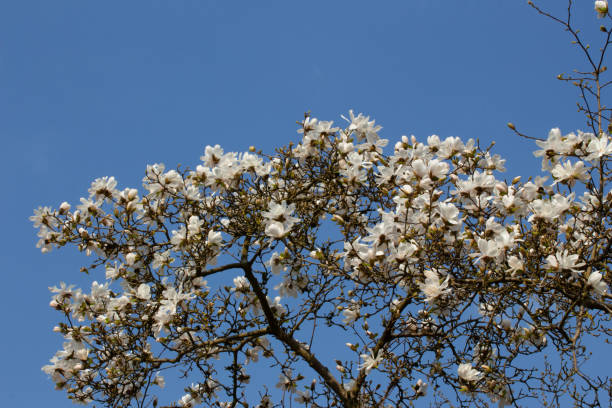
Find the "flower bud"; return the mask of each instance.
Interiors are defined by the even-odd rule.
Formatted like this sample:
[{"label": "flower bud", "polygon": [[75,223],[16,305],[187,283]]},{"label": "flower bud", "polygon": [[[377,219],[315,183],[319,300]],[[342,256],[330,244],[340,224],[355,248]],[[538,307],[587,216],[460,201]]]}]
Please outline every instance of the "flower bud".
[{"label": "flower bud", "polygon": [[133,188],[129,190],[127,196],[128,200],[132,201],[133,200],[137,197],[138,193],[139,192],[135,189]]},{"label": "flower bud", "polygon": [[64,214],[68,212],[70,209],[71,208],[70,204],[64,201],[65,202],[62,202],[59,208],[59,210],[60,214]]},{"label": "flower bud", "polygon": [[496,184],[495,187],[496,190],[501,193],[507,193],[508,189],[506,184],[502,182],[500,182]]},{"label": "flower bud", "polygon": [[129,265],[133,265],[135,262],[136,258],[136,254],[132,252],[130,252],[125,256],[126,264]]},{"label": "flower bud", "polygon": [[598,13],[598,17],[601,18],[605,16],[608,12],[608,1],[606,0],[596,0],[595,3],[594,7],[596,12]]}]

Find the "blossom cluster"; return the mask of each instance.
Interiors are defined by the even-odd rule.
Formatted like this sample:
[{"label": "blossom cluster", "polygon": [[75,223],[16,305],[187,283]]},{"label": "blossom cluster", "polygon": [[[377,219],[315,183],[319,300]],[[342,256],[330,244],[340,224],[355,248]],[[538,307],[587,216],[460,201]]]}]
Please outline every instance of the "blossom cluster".
[{"label": "blossom cluster", "polygon": [[[246,367],[264,355],[281,370],[278,386],[304,403],[326,398],[347,402],[358,395],[375,405],[406,396],[393,385],[418,378],[411,399],[425,396],[428,383],[442,383],[465,391],[468,397],[480,393],[501,404],[510,403],[515,376],[524,375],[513,365],[518,355],[544,351],[550,337],[555,345],[567,342],[566,328],[575,305],[601,311],[610,310],[609,257],[612,196],[608,181],[612,142],[608,134],[550,132],[535,153],[548,177],[502,179],[506,161],[472,139],[402,136],[389,154],[384,151],[389,142],[378,135],[382,128],[367,116],[350,111],[345,129],[307,115],[300,127],[301,141],[270,156],[255,152],[227,153],[219,146],[208,146],[194,171],[167,170],[163,164],[147,165],[142,193],[132,187],[120,191],[113,176],[96,179],[76,209],[64,202],[56,209],[39,207],[31,218],[38,232],[42,252],[72,244],[95,260],[83,271],[104,271],[105,282],[94,281],[89,292],[62,284],[53,288],[51,306],[65,314],[66,322],[57,326],[67,342],[43,370],[78,403],[96,401],[124,405],[141,398],[148,382],[163,386],[162,368],[179,364],[198,368],[202,376],[176,403],[189,408],[208,400],[232,406],[228,399],[246,395],[249,378]],[[339,379],[323,369],[310,334],[319,322],[357,337],[349,348],[362,363],[338,362]],[[305,364],[320,377],[308,388],[300,388]],[[380,394],[370,378],[373,371],[389,379],[387,391]],[[285,361],[269,340],[281,341],[287,351]],[[215,363],[222,358],[233,358],[233,364]],[[265,393],[259,406],[268,404],[271,397]],[[393,354],[402,347],[413,352]],[[421,376],[431,372],[425,383]]]}]

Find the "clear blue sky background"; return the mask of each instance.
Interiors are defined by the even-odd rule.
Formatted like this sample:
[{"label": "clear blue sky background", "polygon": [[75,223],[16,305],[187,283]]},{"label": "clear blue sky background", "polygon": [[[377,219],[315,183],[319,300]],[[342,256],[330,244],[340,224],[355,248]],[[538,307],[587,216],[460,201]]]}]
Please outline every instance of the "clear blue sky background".
[{"label": "clear blue sky background", "polygon": [[[35,246],[35,232],[27,218],[38,205],[58,206],[62,201],[78,202],[94,178],[113,174],[122,187],[139,186],[146,164],[163,161],[167,166],[196,165],[205,145],[220,143],[227,151],[243,151],[253,144],[267,151],[296,139],[296,123],[308,109],[317,117],[342,123],[340,116],[350,109],[373,116],[383,127],[382,136],[394,142],[403,134],[474,137],[486,144],[497,140],[495,151],[507,157],[508,177],[539,173],[539,161],[532,157],[533,145],[512,135],[505,125],[510,120],[526,133],[544,137],[552,126],[567,131],[584,128],[584,119],[575,111],[576,90],[554,79],[558,73],[582,67],[582,60],[561,28],[540,16],[522,1],[493,0],[331,1],[260,1],[156,0],[108,1],[22,0],[0,2],[0,159],[4,183],[0,205],[4,225],[0,240],[3,287],[0,308],[3,325],[1,335],[0,406],[66,407],[71,405],[40,369],[61,345],[61,337],[50,331],[61,316],[50,308],[48,287],[62,281],[90,285],[78,271],[82,258],[68,249],[42,256]],[[594,32],[599,25],[590,1],[580,1],[576,24]],[[564,2],[549,0],[542,5],[554,8]]]}]

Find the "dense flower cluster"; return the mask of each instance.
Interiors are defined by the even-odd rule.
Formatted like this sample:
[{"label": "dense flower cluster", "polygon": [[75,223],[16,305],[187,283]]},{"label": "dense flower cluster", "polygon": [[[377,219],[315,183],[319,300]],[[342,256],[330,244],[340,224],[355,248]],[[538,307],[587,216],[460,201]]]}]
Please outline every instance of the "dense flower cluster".
[{"label": "dense flower cluster", "polygon": [[[430,136],[425,142],[404,135],[388,156],[383,150],[388,141],[379,137],[381,127],[368,117],[350,112],[346,129],[307,116],[301,126],[302,141],[271,156],[255,153],[227,153],[219,146],[207,147],[195,171],[166,170],[162,164],[147,166],[143,196],[134,188],[118,189],[114,177],[97,178],[74,212],[67,202],[57,208],[39,207],[31,218],[38,230],[41,251],[72,244],[96,260],[86,270],[104,269],[105,283],[93,282],[89,292],[62,284],[53,288],[51,306],[63,312],[68,320],[57,327],[67,342],[43,369],[75,401],[125,406],[146,399],[150,384],[163,386],[162,368],[179,364],[198,367],[200,381],[186,388],[187,393],[176,400],[179,406],[192,407],[205,401],[230,406],[249,397],[247,366],[264,356],[280,368],[279,388],[303,403],[335,399],[346,406],[396,405],[397,401],[424,397],[429,383],[464,390],[457,398],[477,399],[484,395],[504,406],[519,397],[540,374],[518,364],[517,356],[541,352],[552,342],[560,350],[572,343],[573,333],[597,332],[597,326],[589,326],[576,314],[576,308],[609,315],[612,309],[609,287],[611,196],[608,180],[612,143],[609,135],[580,132],[564,135],[554,128],[535,153],[552,178],[537,177],[524,183],[518,177],[509,182],[499,178],[506,162],[471,140]],[[348,346],[361,364],[337,360],[338,378],[327,368],[309,322],[319,321],[356,339]],[[319,380],[302,387],[303,373],[317,375]],[[265,392],[258,406],[272,406],[273,396]],[[269,341],[281,342],[288,353],[284,358]],[[220,366],[216,359],[238,359],[243,363]]]}]

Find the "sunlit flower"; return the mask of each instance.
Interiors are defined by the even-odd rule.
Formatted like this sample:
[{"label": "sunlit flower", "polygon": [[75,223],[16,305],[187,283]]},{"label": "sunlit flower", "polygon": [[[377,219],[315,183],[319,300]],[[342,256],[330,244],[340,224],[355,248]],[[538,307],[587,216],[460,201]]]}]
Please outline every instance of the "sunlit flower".
[{"label": "sunlit flower", "polygon": [[144,283],[142,283],[138,288],[136,294],[136,296],[140,299],[145,300],[149,300],[151,297],[151,290],[150,286]]},{"label": "sunlit flower", "polygon": [[566,181],[572,187],[575,181],[576,180],[585,180],[588,176],[587,170],[584,165],[585,162],[579,161],[574,164],[568,161],[564,162],[556,165],[552,170],[552,174],[555,179],[555,183],[557,182]]},{"label": "sunlit flower", "polygon": [[297,395],[295,401],[299,403],[305,403],[312,402],[312,395],[310,391],[308,390],[298,390],[296,391]]},{"label": "sunlit flower", "polygon": [[349,325],[353,323],[359,316],[359,314],[360,310],[358,306],[352,304],[351,308],[348,308],[344,309],[342,313],[343,313],[344,317],[343,322],[345,325]]},{"label": "sunlit flower", "polygon": [[264,217],[266,226],[265,230],[265,234],[273,238],[280,238],[286,235],[290,231],[294,224],[298,222],[300,219],[291,215],[295,210],[295,204],[287,205],[284,200],[280,203],[271,202],[267,211],[262,212],[262,216]]},{"label": "sunlit flower", "polygon": [[415,394],[419,396],[425,396],[427,392],[428,384],[426,383],[421,379],[419,379],[415,385],[413,387],[415,391]]},{"label": "sunlit flower", "polygon": [[508,272],[509,272],[514,275],[515,273],[524,269],[524,264],[522,259],[516,256],[513,255],[508,258],[507,262],[509,267]]},{"label": "sunlit flower", "polygon": [[593,288],[593,291],[602,296],[607,293],[608,287],[606,283],[602,281],[602,274],[594,270],[589,276],[587,284]]},{"label": "sunlit flower", "polygon": [[250,290],[250,286],[248,281],[246,277],[242,276],[237,277],[233,279],[234,286],[234,290],[237,292],[247,292]]},{"label": "sunlit flower", "polygon": [[595,138],[588,144],[587,150],[590,154],[588,158],[591,160],[600,158],[608,155],[612,155],[612,143],[610,143],[610,138],[607,134],[602,134],[600,138]]},{"label": "sunlit flower", "polygon": [[603,18],[608,12],[608,1],[606,0],[596,0],[594,6],[595,10],[597,11],[598,15],[599,18]]},{"label": "sunlit flower", "polygon": [[464,363],[459,365],[458,370],[458,374],[460,378],[466,381],[470,382],[474,381],[478,381],[485,375],[477,370],[473,368],[470,363]]},{"label": "sunlit flower", "polygon": [[426,296],[426,300],[430,302],[442,295],[449,294],[452,289],[448,288],[449,276],[441,283],[438,273],[434,270],[425,270],[424,274],[426,278],[424,283],[419,283],[420,288]]},{"label": "sunlit flower", "polygon": [[367,375],[370,371],[378,366],[382,360],[382,354],[380,350],[375,356],[373,350],[369,349],[369,354],[361,354],[360,356],[364,362],[359,365],[359,369],[364,369]]},{"label": "sunlit flower", "polygon": [[574,276],[582,272],[578,269],[585,265],[583,262],[578,262],[579,258],[578,254],[569,254],[567,250],[565,250],[562,252],[558,251],[555,255],[550,255],[546,258],[548,267],[555,270],[567,270],[571,271]]},{"label": "sunlit flower", "polygon": [[458,224],[459,222],[458,217],[459,211],[455,205],[451,203],[441,203],[439,206],[439,211],[440,215],[444,221],[452,225]]},{"label": "sunlit flower", "polygon": [[296,385],[295,381],[291,378],[292,374],[292,370],[288,369],[284,372],[280,374],[278,384],[277,382],[276,387],[281,389],[285,391],[289,391],[296,387]]}]

